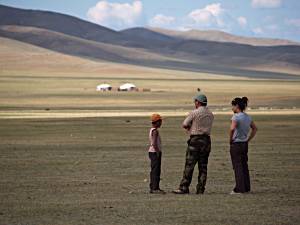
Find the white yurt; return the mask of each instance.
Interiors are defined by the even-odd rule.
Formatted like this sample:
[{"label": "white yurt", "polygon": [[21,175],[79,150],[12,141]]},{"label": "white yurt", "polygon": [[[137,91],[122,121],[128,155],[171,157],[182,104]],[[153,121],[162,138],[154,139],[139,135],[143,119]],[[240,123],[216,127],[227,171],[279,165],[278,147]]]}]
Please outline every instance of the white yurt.
[{"label": "white yurt", "polygon": [[97,86],[96,89],[98,91],[111,91],[112,90],[112,86],[108,84],[101,84]]},{"label": "white yurt", "polygon": [[121,91],[132,91],[137,90],[137,88],[134,84],[130,83],[126,83],[122,85],[119,87],[120,92]]}]

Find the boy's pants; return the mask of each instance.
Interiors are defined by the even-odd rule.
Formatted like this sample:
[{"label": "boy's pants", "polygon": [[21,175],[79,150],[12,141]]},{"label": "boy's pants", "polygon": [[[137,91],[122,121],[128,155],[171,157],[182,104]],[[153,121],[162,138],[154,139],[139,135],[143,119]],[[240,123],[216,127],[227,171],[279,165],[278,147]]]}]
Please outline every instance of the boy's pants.
[{"label": "boy's pants", "polygon": [[153,190],[157,190],[161,187],[159,187],[160,180],[161,168],[161,164],[162,152],[149,152],[149,159],[151,160],[151,164],[150,181],[150,189]]}]

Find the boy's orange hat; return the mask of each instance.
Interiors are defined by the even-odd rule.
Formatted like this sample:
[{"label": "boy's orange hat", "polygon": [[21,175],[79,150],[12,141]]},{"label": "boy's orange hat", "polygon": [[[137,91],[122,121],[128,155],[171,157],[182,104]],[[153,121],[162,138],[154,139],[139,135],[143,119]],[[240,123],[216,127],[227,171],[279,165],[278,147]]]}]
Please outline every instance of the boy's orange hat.
[{"label": "boy's orange hat", "polygon": [[162,117],[158,114],[152,114],[151,119],[152,122],[155,122],[159,120],[162,120]]}]

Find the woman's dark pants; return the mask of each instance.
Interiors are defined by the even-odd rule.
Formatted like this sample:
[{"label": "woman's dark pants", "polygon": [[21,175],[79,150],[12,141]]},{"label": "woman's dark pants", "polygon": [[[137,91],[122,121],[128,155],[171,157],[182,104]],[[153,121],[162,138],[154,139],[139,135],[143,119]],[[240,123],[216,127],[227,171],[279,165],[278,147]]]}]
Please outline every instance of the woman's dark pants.
[{"label": "woman's dark pants", "polygon": [[149,159],[151,160],[151,164],[150,181],[150,189],[153,190],[159,190],[160,187],[159,187],[161,171],[161,163],[162,153],[160,152],[149,152]]},{"label": "woman's dark pants", "polygon": [[235,176],[236,185],[234,189],[235,192],[241,193],[250,192],[250,179],[248,165],[248,142],[240,142],[238,143],[234,143],[230,145],[230,153],[233,167]]}]

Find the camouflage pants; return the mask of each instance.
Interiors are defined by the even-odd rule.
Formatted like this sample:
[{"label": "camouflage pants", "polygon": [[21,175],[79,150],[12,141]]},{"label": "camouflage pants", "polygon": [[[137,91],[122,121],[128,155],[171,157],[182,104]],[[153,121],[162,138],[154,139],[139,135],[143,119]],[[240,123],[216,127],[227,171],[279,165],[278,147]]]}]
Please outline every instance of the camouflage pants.
[{"label": "camouflage pants", "polygon": [[187,192],[189,191],[189,187],[191,183],[194,169],[195,166],[198,162],[198,169],[199,171],[197,189],[197,193],[204,193],[207,177],[207,168],[208,160],[211,149],[211,140],[209,136],[205,135],[198,135],[196,136],[191,136],[191,137],[188,141],[188,145],[186,153],[186,159],[184,171],[182,180],[181,181],[179,189],[184,191]]}]

